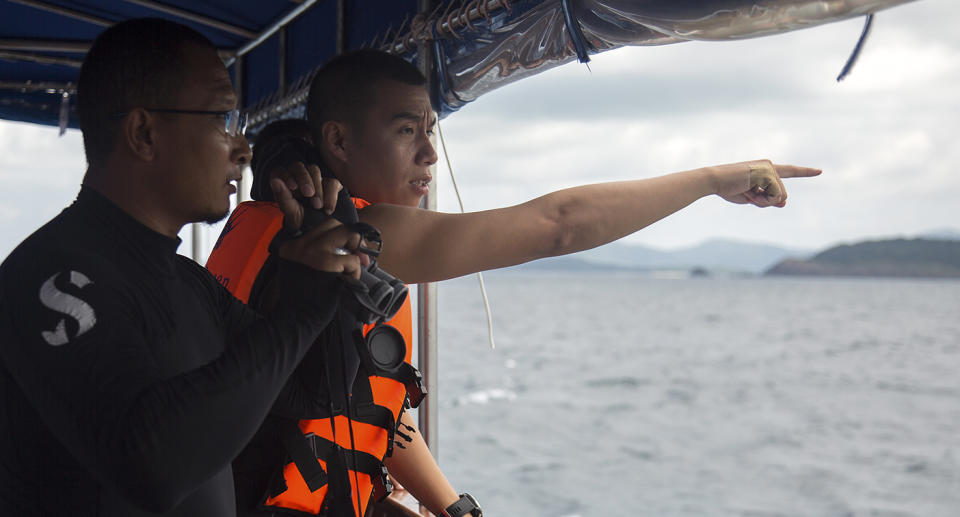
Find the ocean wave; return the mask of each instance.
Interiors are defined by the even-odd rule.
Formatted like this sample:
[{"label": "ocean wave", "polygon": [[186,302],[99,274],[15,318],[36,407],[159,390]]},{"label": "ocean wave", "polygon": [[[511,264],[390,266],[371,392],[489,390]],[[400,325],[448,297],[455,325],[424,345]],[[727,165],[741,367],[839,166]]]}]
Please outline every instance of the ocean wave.
[{"label": "ocean wave", "polygon": [[473,404],[485,405],[494,401],[503,401],[512,402],[517,398],[517,394],[510,390],[499,388],[494,388],[490,389],[471,392],[460,396],[455,399],[454,405],[459,406]]}]

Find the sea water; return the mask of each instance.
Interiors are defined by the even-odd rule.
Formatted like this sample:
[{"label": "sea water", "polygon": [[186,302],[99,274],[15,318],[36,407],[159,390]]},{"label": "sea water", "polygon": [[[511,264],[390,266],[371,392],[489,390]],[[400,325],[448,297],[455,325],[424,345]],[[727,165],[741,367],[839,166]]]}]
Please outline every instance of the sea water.
[{"label": "sea water", "polygon": [[728,278],[658,279],[631,273],[567,274],[506,271],[486,275],[498,347],[490,351],[481,299],[473,276],[440,284],[440,380],[439,459],[456,489],[476,495],[489,515],[703,517],[707,516],[960,517],[960,282],[892,279]]}]

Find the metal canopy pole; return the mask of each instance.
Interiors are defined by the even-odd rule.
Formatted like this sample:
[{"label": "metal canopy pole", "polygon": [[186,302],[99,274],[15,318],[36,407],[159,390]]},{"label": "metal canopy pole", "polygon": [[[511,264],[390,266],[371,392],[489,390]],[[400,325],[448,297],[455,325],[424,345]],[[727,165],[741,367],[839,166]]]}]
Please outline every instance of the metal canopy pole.
[{"label": "metal canopy pole", "polygon": [[[439,463],[439,442],[438,421],[439,397],[438,374],[438,298],[437,283],[418,284],[418,366],[422,374],[429,395],[423,401],[418,411],[420,431],[433,456]],[[431,76],[432,47],[428,41],[420,40],[418,51],[418,67],[429,80]],[[424,208],[437,211],[436,170],[436,163],[430,167],[432,178],[429,192],[424,201]],[[432,0],[418,0],[418,11],[425,15],[431,13],[436,2]]]},{"label": "metal canopy pole", "polygon": [[[234,61],[235,90],[238,98],[238,105],[243,109],[246,90],[245,68],[244,64],[245,58],[239,57]],[[250,193],[252,183],[252,173],[248,163],[244,168],[240,179],[237,186],[237,201],[239,203],[251,200]]]},{"label": "metal canopy pole", "polygon": [[338,0],[336,14],[336,34],[335,49],[336,55],[342,54],[346,49],[346,28],[345,24],[346,16],[346,0]]},{"label": "metal canopy pole", "polygon": [[11,2],[20,4],[38,9],[44,10],[65,16],[71,18],[102,26],[111,26],[114,22],[79,11],[37,0],[8,0]]},{"label": "metal canopy pole", "polygon": [[[268,39],[281,28],[291,22],[316,3],[317,0],[306,0],[301,5],[295,8],[268,27],[255,38],[242,47],[237,50],[234,56],[236,58],[245,55]],[[226,63],[227,67],[233,65],[233,58]]]},{"label": "metal canopy pole", "polygon": [[44,81],[40,82],[24,81],[0,81],[0,89],[28,91],[47,91],[47,93],[64,92],[76,93],[76,84],[68,82],[67,83],[59,82],[48,82]]},{"label": "metal canopy pole", "polygon": [[0,50],[25,51],[54,52],[77,53],[86,53],[93,42],[87,41],[74,41],[52,40],[5,38],[0,40]]},{"label": "metal canopy pole", "polygon": [[82,64],[81,60],[77,59],[49,56],[34,54],[9,51],[0,50],[0,59],[7,59],[15,61],[23,61],[34,62],[42,64],[53,64],[67,66],[75,68],[80,68]]},{"label": "metal canopy pole", "polygon": [[131,3],[183,19],[211,27],[247,38],[254,38],[257,33],[224,22],[175,7],[150,0],[125,0],[129,3]]},{"label": "metal canopy pole", "polygon": [[287,39],[286,28],[282,27],[277,33],[278,39],[278,58],[277,62],[278,68],[278,91],[284,93],[287,86]]}]

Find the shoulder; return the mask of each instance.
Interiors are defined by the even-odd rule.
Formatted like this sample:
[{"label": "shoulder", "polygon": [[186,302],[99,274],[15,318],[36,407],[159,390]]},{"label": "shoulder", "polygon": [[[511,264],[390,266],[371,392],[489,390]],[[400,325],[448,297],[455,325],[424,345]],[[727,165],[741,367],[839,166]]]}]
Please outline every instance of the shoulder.
[{"label": "shoulder", "polygon": [[93,251],[63,247],[39,240],[28,240],[9,257],[0,268],[0,320],[12,337],[11,343],[15,341],[25,346],[35,342],[43,342],[55,347],[85,336],[96,340],[105,335],[118,325],[127,325],[136,320],[139,313],[131,282],[118,272],[118,268]]},{"label": "shoulder", "polygon": [[0,267],[0,283],[7,292],[12,289],[37,287],[51,278],[61,274],[78,279],[82,277],[93,279],[102,284],[117,284],[119,277],[117,270],[109,255],[100,250],[96,240],[85,239],[74,231],[71,225],[61,222],[57,218],[38,230],[19,245],[7,258]]},{"label": "shoulder", "polygon": [[222,287],[213,274],[203,266],[188,257],[178,254],[175,260],[177,269],[183,278],[201,285],[203,288],[212,292],[218,292]]}]

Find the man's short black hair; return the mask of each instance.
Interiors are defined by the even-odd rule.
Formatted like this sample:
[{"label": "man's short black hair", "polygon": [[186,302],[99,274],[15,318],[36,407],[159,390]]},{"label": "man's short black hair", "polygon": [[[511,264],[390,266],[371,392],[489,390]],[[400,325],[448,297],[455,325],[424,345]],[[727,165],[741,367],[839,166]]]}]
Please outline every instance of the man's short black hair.
[{"label": "man's short black hair", "polygon": [[146,18],[125,21],[112,26],[98,36],[83,61],[78,80],[78,114],[88,163],[93,166],[102,164],[113,150],[121,119],[117,114],[136,107],[153,108],[176,108],[170,105],[176,98],[186,73],[185,60],[191,44],[216,50],[207,38],[189,27],[160,18]]},{"label": "man's short black hair", "polygon": [[319,70],[312,81],[307,106],[307,116],[316,140],[318,132],[324,123],[331,120],[338,120],[356,122],[374,98],[376,85],[384,80],[394,81],[413,86],[423,86],[427,84],[424,75],[411,63],[397,56],[376,49],[361,49],[344,53],[332,59]]}]

